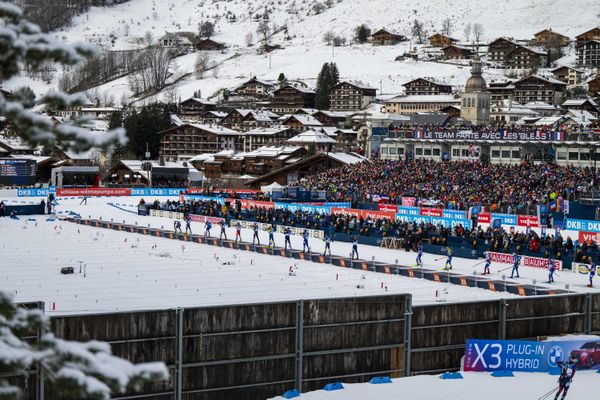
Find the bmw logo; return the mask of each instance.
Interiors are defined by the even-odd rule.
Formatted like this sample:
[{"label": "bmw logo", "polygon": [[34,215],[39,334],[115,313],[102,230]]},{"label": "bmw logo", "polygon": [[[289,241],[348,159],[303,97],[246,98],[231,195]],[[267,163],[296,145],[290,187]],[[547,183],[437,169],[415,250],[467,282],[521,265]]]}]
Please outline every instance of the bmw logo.
[{"label": "bmw logo", "polygon": [[559,346],[553,346],[550,350],[548,354],[548,362],[551,367],[556,367],[558,362],[562,361],[564,353],[563,352],[562,348]]}]

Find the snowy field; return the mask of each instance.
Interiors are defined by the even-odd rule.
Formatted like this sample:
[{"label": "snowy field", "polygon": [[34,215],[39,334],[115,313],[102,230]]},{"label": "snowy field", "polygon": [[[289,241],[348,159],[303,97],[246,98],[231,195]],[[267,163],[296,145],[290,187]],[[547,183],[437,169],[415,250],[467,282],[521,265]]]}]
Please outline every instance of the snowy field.
[{"label": "snowy field", "polygon": [[[149,224],[153,227],[159,227],[164,226],[165,229],[172,229],[172,220],[166,218],[138,216],[136,206],[140,199],[133,197],[123,197],[119,198],[93,198],[88,200],[88,205],[79,205],[81,199],[71,199],[61,200],[58,211],[73,211],[79,214],[84,218],[101,218],[105,220],[113,219],[118,222],[125,222],[129,224],[139,223],[145,225]],[[511,266],[506,264],[491,263],[491,278],[501,279],[504,274],[509,282],[531,284],[535,278],[538,286],[550,287],[565,289],[565,285],[569,283],[569,290],[580,292],[598,292],[600,288],[587,288],[588,279],[587,275],[574,273],[569,270],[555,272],[555,284],[551,285],[544,284],[548,279],[548,272],[544,269],[521,267],[520,272],[521,279],[509,280],[510,270],[500,271]],[[416,253],[363,245],[359,245],[359,254],[361,259],[370,261],[374,257],[376,261],[393,263],[398,259],[399,265],[415,266]],[[470,275],[474,272],[483,273],[482,259],[476,260],[453,257],[453,272],[458,272]],[[441,255],[423,254],[424,267],[430,269],[436,269],[444,267],[445,257],[436,261]],[[335,242],[332,245],[332,255],[350,256],[351,251],[351,243]],[[322,252],[324,248],[324,242],[312,238],[310,244],[314,252]],[[192,223],[192,227],[195,233],[204,233],[204,223]],[[294,248],[302,248],[302,238],[292,236],[291,241]],[[283,246],[284,239],[283,234],[275,233],[276,245]],[[252,234],[250,230],[242,232],[242,240],[251,240]],[[106,205],[110,202],[114,204],[122,204],[121,208],[131,210],[131,213]],[[268,232],[260,232],[261,242],[268,243]],[[235,228],[228,228],[228,237],[233,238],[235,233]],[[571,234],[571,237],[577,238],[577,233],[566,231],[563,234]],[[213,227],[213,235],[218,235],[218,227]],[[600,279],[596,278],[598,285],[600,285]],[[151,203],[155,198],[147,199]],[[167,197],[160,200],[165,202]]]},{"label": "snowy field", "polygon": [[[326,391],[320,390],[302,394],[298,399],[315,400],[362,400],[366,399],[389,400],[407,399],[414,400],[439,400],[443,399],[454,400],[505,400],[537,400],[552,389],[558,386],[556,376],[538,373],[515,373],[515,377],[507,377],[497,378],[483,372],[462,372],[464,379],[460,380],[443,380],[436,376],[425,375],[407,378],[392,379],[392,384],[344,384],[345,389],[336,391]],[[567,397],[568,400],[597,400],[600,381],[600,375],[594,371],[577,371]],[[551,396],[549,400],[555,398]]]},{"label": "snowy field", "polygon": [[[47,221],[45,217],[35,216],[33,222],[24,217],[20,220],[0,219],[0,244],[4,259],[0,273],[0,289],[12,291],[18,301],[45,301],[48,314],[61,314],[141,309],[152,309],[292,300],[314,298],[362,296],[389,293],[412,293],[414,305],[433,303],[443,298],[447,301],[473,301],[511,296],[507,294],[431,281],[362,271],[273,256],[85,226],[59,221]],[[58,213],[78,212],[83,217],[172,229],[172,219],[135,215],[138,198],[124,197],[120,198],[90,198],[87,205],[80,205],[80,198],[59,199]],[[413,265],[415,253],[360,245],[360,259],[393,262],[398,259],[400,264]],[[564,271],[557,278],[559,289],[569,282],[573,290],[585,291],[585,276]],[[475,270],[481,271],[482,266],[474,267],[480,261],[454,258],[454,272],[470,274]],[[546,278],[546,271],[522,267],[520,283],[530,283],[533,278],[541,281]],[[351,243],[333,242],[333,254],[349,256]],[[424,254],[425,267],[431,269],[442,268],[444,260],[435,261],[437,255]],[[324,246],[321,240],[311,239],[312,252],[322,252]],[[492,265],[495,279],[511,271],[497,272],[506,265]],[[204,223],[191,223],[194,233],[203,233]],[[73,266],[76,274],[62,275],[59,268]],[[301,248],[301,237],[292,237],[293,248]],[[251,230],[243,230],[242,240],[251,240]],[[283,243],[283,236],[277,233],[275,239],[278,246]],[[289,276],[289,267],[297,267],[296,276]],[[267,232],[261,232],[261,242],[267,243]],[[228,238],[234,238],[234,228],[228,228]],[[38,199],[20,199],[16,202],[40,201]],[[219,226],[215,226],[211,234],[218,235]],[[362,282],[365,289],[356,289]],[[447,290],[447,295],[441,296],[443,289]],[[118,204],[118,209],[107,203]]]},{"label": "snowy field", "polygon": [[[507,0],[500,2],[493,0],[463,0],[458,8],[453,0],[422,0],[418,2],[407,0],[342,0],[317,15],[311,10],[312,2],[283,1],[266,3],[260,0],[206,1],[180,0],[163,1],[151,0],[134,0],[114,7],[92,7],[90,11],[75,18],[71,27],[53,34],[65,42],[87,42],[113,51],[140,47],[139,40],[149,32],[156,41],[167,32],[196,32],[199,22],[212,21],[216,28],[213,39],[228,44],[228,49],[224,53],[210,52],[210,64],[218,66],[199,79],[194,75],[196,54],[180,57],[172,65],[170,82],[184,76],[175,86],[179,97],[185,99],[200,89],[204,97],[210,97],[223,88],[231,88],[253,77],[275,80],[282,71],[289,80],[298,80],[312,86],[323,63],[333,61],[337,63],[342,79],[357,80],[381,90],[381,94],[400,93],[403,84],[417,77],[430,77],[460,87],[469,76],[469,67],[430,62],[394,61],[396,57],[407,51],[410,44],[406,42],[395,46],[373,46],[369,44],[338,47],[334,50],[321,39],[329,31],[344,38],[350,43],[357,25],[366,24],[374,31],[384,28],[410,37],[413,20],[420,20],[429,34],[441,31],[443,19],[449,18],[452,24],[452,36],[469,46],[474,38],[465,36],[463,29],[469,23],[481,23],[485,29],[480,40],[487,42],[502,36],[529,40],[534,33],[547,28],[573,37],[594,27],[597,23],[596,10],[596,0],[578,0],[575,8],[569,0]],[[254,17],[268,10],[270,28],[287,26],[287,34],[281,30],[270,38],[270,43],[284,47],[270,55],[258,54],[260,39],[256,32],[258,21]],[[12,89],[29,84],[38,96],[58,86],[60,70],[49,84],[20,76],[2,84]],[[132,95],[125,77],[98,87],[99,93],[111,94],[117,102]],[[501,71],[486,69],[484,75],[488,82],[501,76]],[[574,50],[570,49],[561,64],[574,62]],[[166,93],[160,93],[143,101],[164,100]],[[246,44],[247,34],[253,35],[252,46]],[[235,22],[225,17],[236,15]]]}]

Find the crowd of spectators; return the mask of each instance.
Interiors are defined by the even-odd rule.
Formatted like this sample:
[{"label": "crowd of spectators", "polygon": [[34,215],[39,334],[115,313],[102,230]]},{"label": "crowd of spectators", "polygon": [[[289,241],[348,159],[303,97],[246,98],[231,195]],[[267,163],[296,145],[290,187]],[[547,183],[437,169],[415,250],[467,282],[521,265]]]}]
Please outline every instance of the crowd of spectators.
[{"label": "crowd of spectators", "polygon": [[325,171],[308,178],[304,184],[311,189],[327,191],[332,201],[367,201],[375,195],[389,198],[389,203],[401,203],[402,196],[441,201],[445,205],[451,204],[454,208],[463,209],[476,205],[486,205],[493,211],[520,213],[535,210],[535,206],[548,203],[558,197],[570,200],[577,198],[578,193],[591,189],[595,181],[593,168],[587,167],[561,166],[553,164],[536,164],[524,163],[516,165],[477,163],[462,161],[437,162],[432,160],[417,159],[400,161],[382,160],[368,161]]},{"label": "crowd of spectators", "polygon": [[542,237],[531,229],[528,233],[498,228],[476,226],[473,230],[459,225],[452,229],[448,229],[440,225],[380,219],[365,218],[347,215],[328,215],[305,211],[294,211],[261,207],[251,207],[244,210],[239,201],[224,204],[214,201],[187,200],[182,203],[168,200],[162,203],[158,199],[152,203],[151,208],[224,218],[228,220],[235,219],[282,225],[324,230],[333,240],[341,234],[347,237],[360,236],[367,236],[395,238],[399,247],[407,251],[416,251],[419,242],[442,246],[460,247],[479,252],[489,251],[524,254],[547,258],[551,256],[559,260],[570,259],[579,262],[588,262],[599,255],[596,243],[574,243],[570,237],[548,235]]}]

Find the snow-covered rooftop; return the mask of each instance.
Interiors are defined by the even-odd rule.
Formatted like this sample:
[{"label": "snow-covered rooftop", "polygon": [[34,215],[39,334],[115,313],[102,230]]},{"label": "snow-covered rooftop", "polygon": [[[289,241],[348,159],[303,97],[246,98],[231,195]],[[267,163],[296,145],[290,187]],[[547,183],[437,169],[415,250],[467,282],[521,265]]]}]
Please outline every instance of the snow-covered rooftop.
[{"label": "snow-covered rooftop", "polygon": [[335,144],[336,140],[331,138],[330,136],[323,132],[316,130],[311,129],[301,133],[287,140],[287,143],[312,144]]}]

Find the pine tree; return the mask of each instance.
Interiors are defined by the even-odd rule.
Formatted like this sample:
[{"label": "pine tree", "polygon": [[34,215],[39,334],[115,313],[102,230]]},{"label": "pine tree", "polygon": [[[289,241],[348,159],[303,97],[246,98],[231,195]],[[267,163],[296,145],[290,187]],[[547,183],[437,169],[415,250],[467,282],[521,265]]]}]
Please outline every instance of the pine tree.
[{"label": "pine tree", "polygon": [[[93,54],[93,48],[84,44],[67,45],[41,32],[40,28],[26,20],[17,6],[0,1],[0,20],[2,24],[3,33],[0,37],[0,81],[5,81],[20,75],[24,66],[35,69],[48,63],[71,66],[81,62],[84,58]],[[7,118],[24,141],[34,146],[57,142],[65,150],[85,151],[93,147],[108,148],[118,142],[124,143],[126,138],[124,130],[115,130],[99,136],[82,127],[84,121],[76,120],[56,125],[49,119],[43,117],[24,107],[23,102],[19,97],[7,99],[0,92],[0,114]],[[81,95],[70,96],[60,92],[52,92],[42,97],[39,101],[54,109],[62,109],[79,105],[85,100]]]},{"label": "pine tree", "polygon": [[371,35],[371,30],[364,24],[362,24],[355,28],[355,39],[357,43],[366,43]]},{"label": "pine tree", "polygon": [[279,74],[278,78],[278,82],[281,88],[283,86],[287,83],[287,79],[284,73],[283,72]]},{"label": "pine tree", "polygon": [[122,393],[129,389],[138,389],[143,382],[150,380],[164,380],[168,378],[168,371],[164,363],[149,363],[136,365],[112,355],[109,344],[96,341],[83,343],[68,341],[57,338],[51,333],[45,333],[37,343],[20,339],[36,331],[47,332],[50,327],[48,318],[41,311],[16,307],[9,295],[0,291],[0,369],[3,373],[0,379],[0,398],[4,400],[19,400],[22,395],[20,389],[9,382],[6,377],[12,375],[18,375],[30,369],[37,368],[44,372],[46,383],[57,394],[64,398],[91,399],[110,399],[113,393]]},{"label": "pine tree", "polygon": [[336,63],[332,63],[334,62],[330,63],[331,79],[331,81],[330,88],[338,83],[339,83],[339,72]]},{"label": "pine tree", "polygon": [[317,78],[317,81],[315,93],[315,104],[316,108],[321,109],[327,109],[330,107],[329,90],[329,86],[332,80],[331,77],[331,71],[329,63],[324,63],[320,72]]}]

